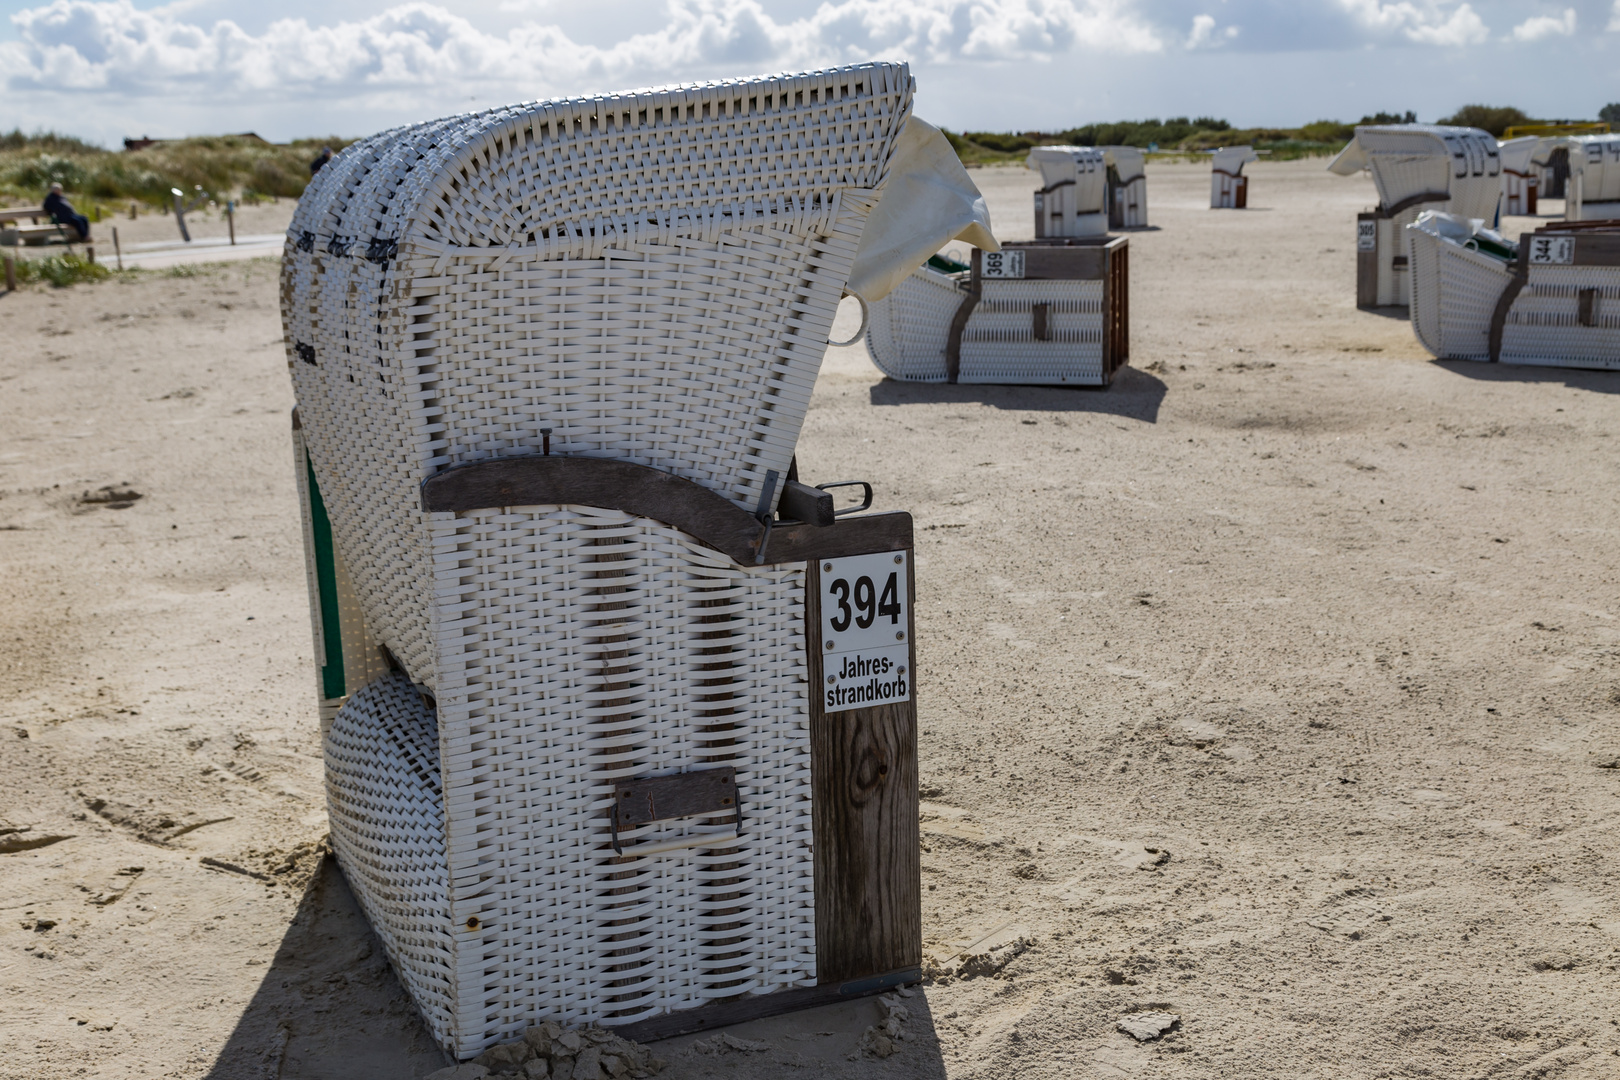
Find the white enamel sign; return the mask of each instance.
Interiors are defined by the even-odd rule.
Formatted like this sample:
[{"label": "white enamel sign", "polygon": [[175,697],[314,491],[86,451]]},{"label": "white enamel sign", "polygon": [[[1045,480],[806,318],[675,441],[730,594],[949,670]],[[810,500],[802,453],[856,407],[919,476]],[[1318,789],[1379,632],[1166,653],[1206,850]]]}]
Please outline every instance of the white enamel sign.
[{"label": "white enamel sign", "polygon": [[823,712],[831,713],[912,699],[910,660],[911,615],[907,583],[909,553],[899,551],[823,560],[820,569],[820,610]]},{"label": "white enamel sign", "polygon": [[1376,251],[1376,221],[1369,220],[1357,222],[1357,251]]},{"label": "white enamel sign", "polygon": [[1025,252],[1021,250],[1004,250],[1000,252],[985,252],[982,256],[981,276],[985,278],[1014,279],[1022,279],[1025,275]]},{"label": "white enamel sign", "polygon": [[1561,236],[1533,236],[1530,241],[1530,263],[1535,264],[1573,264],[1575,238],[1567,235]]}]

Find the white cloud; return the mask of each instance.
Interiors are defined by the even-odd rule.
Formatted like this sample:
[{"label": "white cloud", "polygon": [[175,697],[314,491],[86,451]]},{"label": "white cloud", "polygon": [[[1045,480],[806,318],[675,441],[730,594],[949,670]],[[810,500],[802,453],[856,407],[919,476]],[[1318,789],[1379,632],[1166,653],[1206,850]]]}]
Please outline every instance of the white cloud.
[{"label": "white cloud", "polygon": [[1415,3],[1407,1],[1384,3],[1379,0],[1339,0],[1339,5],[1366,29],[1386,33],[1398,33],[1415,43],[1452,47],[1484,43],[1489,37],[1489,29],[1468,2],[1460,4],[1447,13],[1444,6],[1437,3]]},{"label": "white cloud", "polygon": [[1620,32],[1620,0],[1615,0],[1611,10],[1610,20],[1606,28],[1607,32]]},{"label": "white cloud", "polygon": [[1228,26],[1217,35],[1216,30],[1216,20],[1208,14],[1201,14],[1194,17],[1191,32],[1187,40],[1187,48],[1194,49],[1215,47],[1237,38],[1240,29],[1235,26]]},{"label": "white cloud", "polygon": [[305,96],[338,91],[440,88],[466,90],[480,83],[519,85],[540,92],[576,92],[583,86],[668,81],[724,73],[802,68],[881,57],[930,62],[1039,60],[1083,47],[1125,54],[1160,51],[1162,42],[1150,25],[1136,17],[1130,0],[841,0],[824,3],[807,18],[778,22],[755,0],[671,0],[666,25],[604,47],[578,44],[556,26],[530,20],[505,33],[485,33],[463,17],[433,3],[405,2],[366,19],[313,26],[303,19],[280,19],[255,36],[228,19],[207,26],[189,22],[173,7],[140,11],[128,0],[57,0],[12,16],[19,40],[0,44],[0,75],[12,89],[95,90],[155,94],[189,88],[194,92]]},{"label": "white cloud", "polygon": [[[1560,17],[1540,16],[1529,18],[1512,29],[1512,39],[1523,42],[1535,42],[1551,36],[1573,36],[1576,26],[1577,16],[1574,8],[1567,8]],[[1620,9],[1619,2],[1616,9]]]}]

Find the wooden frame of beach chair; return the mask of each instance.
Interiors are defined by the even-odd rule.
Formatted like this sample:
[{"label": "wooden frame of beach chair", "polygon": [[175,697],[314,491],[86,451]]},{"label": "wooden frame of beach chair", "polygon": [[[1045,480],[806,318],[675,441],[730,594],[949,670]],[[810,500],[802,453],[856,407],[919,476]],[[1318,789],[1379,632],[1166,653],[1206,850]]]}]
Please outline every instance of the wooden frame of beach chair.
[{"label": "wooden frame of beach chair", "polygon": [[[601,1023],[643,1040],[880,990],[919,978],[921,937],[910,515],[834,516],[830,495],[797,483],[793,453],[835,313],[914,92],[906,66],[875,63],[796,75],[518,105],[390,131],[350,146],[318,174],[298,205],[282,266],[283,316],[298,407],[295,441],[317,647],[333,849],[352,889],[436,1040],[463,1060],[541,1020]],[[859,642],[838,604],[882,642]]]}]

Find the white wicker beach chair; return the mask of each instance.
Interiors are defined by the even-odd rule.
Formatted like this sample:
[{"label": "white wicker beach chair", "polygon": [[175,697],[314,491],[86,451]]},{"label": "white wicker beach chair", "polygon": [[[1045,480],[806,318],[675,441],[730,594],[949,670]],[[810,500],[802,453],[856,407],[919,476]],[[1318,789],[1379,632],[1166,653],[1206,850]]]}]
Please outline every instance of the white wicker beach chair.
[{"label": "white wicker beach chair", "polygon": [[1230,208],[1242,209],[1247,207],[1248,178],[1241,173],[1244,165],[1258,160],[1258,156],[1250,146],[1239,146],[1222,148],[1212,152],[1211,199],[1211,209]]},{"label": "white wicker beach chair", "polygon": [[1540,177],[1540,171],[1535,164],[1535,158],[1542,148],[1543,138],[1536,136],[1524,136],[1499,143],[1502,189],[1502,213],[1506,215],[1533,216],[1537,213]]},{"label": "white wicker beach chair", "polygon": [[1566,195],[1566,221],[1591,221],[1620,219],[1620,134],[1567,137],[1559,141],[1568,149],[1570,174]]},{"label": "white wicker beach chair", "polygon": [[1330,171],[1347,176],[1370,170],[1379,196],[1377,209],[1357,215],[1357,305],[1361,308],[1410,304],[1410,286],[1404,229],[1424,210],[1434,210],[1495,223],[1501,198],[1501,162],[1496,139],[1479,129],[1414,124],[1357,127],[1355,137],[1329,165]]},{"label": "white wicker beach chair", "polygon": [[1026,159],[1026,167],[1041,173],[1042,187],[1034,193],[1035,237],[1040,238],[1088,237],[1105,235],[1109,228],[1108,190],[1109,164],[1103,150],[1092,147],[1064,146],[1043,146],[1032,149]]},{"label": "white wicker beach chair", "polygon": [[[644,1039],[878,989],[914,977],[920,959],[909,609],[910,515],[872,514],[833,520],[831,496],[796,483],[793,453],[840,295],[851,289],[873,301],[952,235],[973,231],[983,205],[928,172],[951,153],[942,136],[910,115],[913,81],[904,65],[870,64],[822,72],[518,105],[389,131],[346,148],[310,183],[288,233],[282,291],[320,675],[333,848],[351,886],[435,1038],[462,1059],[541,1020],[603,1023]],[[852,598],[889,668],[849,684],[833,660],[876,647],[830,615],[838,649],[824,661],[820,606],[824,580],[857,556],[874,564]]]},{"label": "white wicker beach chair", "polygon": [[866,344],[877,367],[892,379],[911,382],[1106,386],[1129,361],[1128,240],[1104,237],[1005,243],[1000,253],[973,252],[970,267],[954,267],[940,260],[919,269],[872,309]]},{"label": "white wicker beach chair", "polygon": [[1481,221],[1427,211],[1406,230],[1411,249],[1413,286],[1411,317],[1416,337],[1435,357],[1544,366],[1620,369],[1620,223],[1553,223],[1512,242],[1483,227]]},{"label": "white wicker beach chair", "polygon": [[1147,191],[1145,171],[1145,155],[1140,149],[1124,146],[1106,146],[1102,148],[1107,166],[1108,223],[1110,229],[1146,228],[1148,224]]}]

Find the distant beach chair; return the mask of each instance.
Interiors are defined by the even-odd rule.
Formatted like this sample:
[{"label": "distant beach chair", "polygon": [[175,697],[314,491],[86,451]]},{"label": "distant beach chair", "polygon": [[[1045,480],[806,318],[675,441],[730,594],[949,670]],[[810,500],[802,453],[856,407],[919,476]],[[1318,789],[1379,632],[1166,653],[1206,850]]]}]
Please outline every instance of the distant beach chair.
[{"label": "distant beach chair", "polygon": [[1542,147],[1543,138],[1536,136],[1525,136],[1499,143],[1501,162],[1502,196],[1501,208],[1504,215],[1533,216],[1537,213],[1540,173],[1533,160]]},{"label": "distant beach chair", "polygon": [[1620,134],[1604,135],[1568,136],[1559,141],[1568,149],[1570,175],[1566,192],[1566,221],[1595,221],[1620,219]]},{"label": "distant beach chair", "polygon": [[1148,224],[1147,182],[1145,172],[1145,154],[1139,148],[1122,146],[1102,146],[1107,169],[1108,223],[1110,229],[1124,229],[1145,228]]},{"label": "distant beach chair", "polygon": [[1043,146],[1032,149],[1026,159],[1026,167],[1040,173],[1043,185],[1034,195],[1036,238],[1101,236],[1111,229],[1138,228],[1147,226],[1147,197],[1144,153],[1137,148],[1121,146],[1087,147],[1065,146]]},{"label": "distant beach chair", "polygon": [[872,309],[866,343],[876,366],[892,379],[911,382],[1107,386],[1129,361],[1128,241],[1122,237],[1052,239],[1005,243],[999,253],[973,251],[969,266],[938,259],[919,269]]},{"label": "distant beach chair", "polygon": [[1474,219],[1427,210],[1405,230],[1411,249],[1413,290],[1410,315],[1415,335],[1425,348],[1438,358],[1543,366],[1620,370],[1620,222],[1550,223],[1511,242]]},{"label": "distant beach chair", "polygon": [[[523,104],[396,129],[349,146],[311,180],[289,229],[282,271],[282,313],[296,397],[295,460],[303,511],[333,848],[352,889],[436,1040],[463,1059],[542,1020],[600,1023],[644,1039],[877,991],[916,978],[921,957],[909,514],[835,516],[831,494],[797,482],[794,451],[841,295],[875,301],[951,237],[989,239],[983,205],[941,133],[911,116],[913,82],[905,65],[867,64],[806,74]],[[843,579],[840,559],[865,560],[859,581]]]},{"label": "distant beach chair", "polygon": [[1357,126],[1355,137],[1328,166],[1331,172],[1347,176],[1370,170],[1380,200],[1375,210],[1357,215],[1357,307],[1405,306],[1410,303],[1407,242],[1403,229],[1427,209],[1495,223],[1502,194],[1501,161],[1496,138],[1483,131],[1471,128],[1418,124]]},{"label": "distant beach chair", "polygon": [[1092,237],[1105,235],[1109,228],[1109,165],[1104,151],[1094,147],[1064,146],[1043,146],[1032,149],[1026,159],[1026,167],[1039,172],[1043,186],[1034,193],[1034,223],[1036,238]]},{"label": "distant beach chair", "polygon": [[1244,165],[1258,160],[1258,156],[1251,146],[1238,146],[1218,149],[1212,153],[1211,198],[1211,209],[1229,208],[1242,209],[1247,208],[1248,190],[1248,178],[1241,173]]}]

